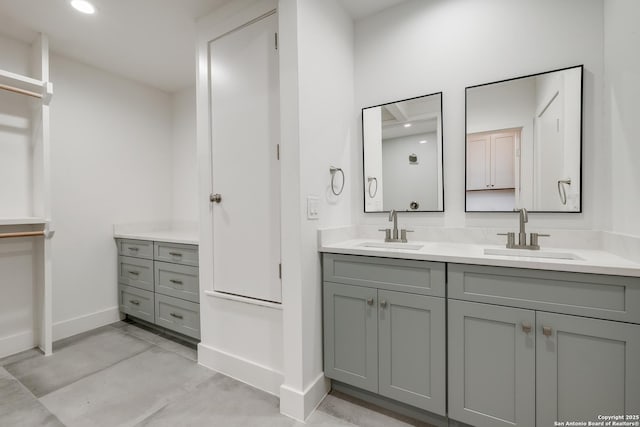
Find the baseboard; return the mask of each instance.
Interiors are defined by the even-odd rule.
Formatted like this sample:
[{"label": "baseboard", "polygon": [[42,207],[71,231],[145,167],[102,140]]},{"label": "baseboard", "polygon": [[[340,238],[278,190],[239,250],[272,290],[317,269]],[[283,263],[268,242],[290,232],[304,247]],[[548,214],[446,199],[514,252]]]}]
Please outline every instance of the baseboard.
[{"label": "baseboard", "polygon": [[322,401],[330,390],[330,381],[325,377],[323,372],[303,391],[299,391],[283,384],[280,388],[280,412],[285,415],[296,420],[303,422],[308,418]]},{"label": "baseboard", "polygon": [[120,317],[119,308],[116,306],[110,308],[74,318],[54,323],[53,328],[53,342],[62,339],[103,326],[119,321]]},{"label": "baseboard", "polygon": [[23,351],[31,349],[37,346],[37,341],[33,331],[28,331],[1,338],[0,339],[0,359]]},{"label": "baseboard", "polygon": [[201,365],[259,389],[279,397],[280,387],[283,382],[283,374],[280,372],[268,367],[243,358],[208,346],[201,343],[198,346],[198,363]]}]

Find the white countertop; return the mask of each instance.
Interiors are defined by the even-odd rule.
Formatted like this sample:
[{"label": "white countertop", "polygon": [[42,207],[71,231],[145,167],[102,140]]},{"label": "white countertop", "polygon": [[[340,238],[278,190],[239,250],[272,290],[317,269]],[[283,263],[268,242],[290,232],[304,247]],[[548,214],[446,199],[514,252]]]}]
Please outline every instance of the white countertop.
[{"label": "white countertop", "polygon": [[196,225],[191,223],[172,224],[168,223],[151,223],[129,224],[114,225],[114,238],[154,241],[183,244],[188,244],[199,245],[199,233]]},{"label": "white countertop", "polygon": [[485,255],[484,250],[489,248],[494,249],[505,249],[504,245],[486,245],[463,243],[410,241],[409,244],[424,246],[416,250],[365,247],[361,244],[372,242],[383,243],[382,240],[359,238],[333,243],[323,243],[319,248],[319,252],[382,257],[456,263],[560,271],[640,277],[640,264],[602,250],[593,250],[550,248],[542,251],[570,253],[582,258],[577,260],[495,255]]}]

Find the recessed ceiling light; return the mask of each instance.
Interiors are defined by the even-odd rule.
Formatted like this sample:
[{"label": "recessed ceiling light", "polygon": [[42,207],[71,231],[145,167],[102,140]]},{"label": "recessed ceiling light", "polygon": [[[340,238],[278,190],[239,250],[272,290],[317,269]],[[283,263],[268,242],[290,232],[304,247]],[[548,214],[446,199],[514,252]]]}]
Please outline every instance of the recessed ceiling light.
[{"label": "recessed ceiling light", "polygon": [[94,6],[89,2],[85,0],[71,0],[70,4],[73,8],[82,13],[87,14],[94,14],[96,10]]},{"label": "recessed ceiling light", "polygon": [[412,124],[410,123],[405,123],[404,126],[406,128],[408,128],[412,126]]},{"label": "recessed ceiling light", "polygon": [[427,143],[427,140],[420,140],[419,142],[420,144],[424,144]]}]

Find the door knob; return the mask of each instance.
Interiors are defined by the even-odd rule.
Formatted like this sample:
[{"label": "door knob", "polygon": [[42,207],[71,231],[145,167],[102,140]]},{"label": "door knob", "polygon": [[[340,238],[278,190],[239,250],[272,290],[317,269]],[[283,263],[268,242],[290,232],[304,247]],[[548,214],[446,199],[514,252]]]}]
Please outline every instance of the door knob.
[{"label": "door knob", "polygon": [[210,202],[220,203],[222,198],[221,195],[222,194],[210,194]]}]

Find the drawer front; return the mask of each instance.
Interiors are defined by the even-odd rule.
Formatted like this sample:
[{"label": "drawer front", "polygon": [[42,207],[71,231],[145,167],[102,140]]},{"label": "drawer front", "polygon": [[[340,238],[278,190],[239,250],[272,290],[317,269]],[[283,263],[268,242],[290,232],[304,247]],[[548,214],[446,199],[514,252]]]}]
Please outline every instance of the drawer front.
[{"label": "drawer front", "polygon": [[523,269],[456,264],[448,264],[448,298],[498,304],[552,312],[636,323],[640,323],[640,278]]},{"label": "drawer front", "polygon": [[133,287],[122,285],[118,285],[119,299],[119,308],[121,312],[141,319],[153,323],[155,319],[154,312],[154,296],[153,292],[146,291]]},{"label": "drawer front", "polygon": [[155,260],[194,266],[198,266],[198,245],[190,245],[159,242],[154,242],[154,256]]},{"label": "drawer front", "polygon": [[118,280],[120,284],[127,285],[150,291],[154,291],[154,282],[153,261],[149,260],[123,256],[119,256],[118,261]]},{"label": "drawer front", "polygon": [[199,302],[199,286],[198,267],[181,265],[156,261],[154,264],[155,274],[155,292],[170,296],[187,300],[194,302]]},{"label": "drawer front", "polygon": [[139,240],[117,239],[118,253],[123,256],[128,256],[149,259],[153,259],[153,242],[149,241]]},{"label": "drawer front", "polygon": [[332,254],[325,254],[323,258],[323,280],[329,282],[372,287],[389,290],[445,297],[445,263],[421,261],[359,256]]},{"label": "drawer front", "polygon": [[200,339],[200,325],[199,304],[159,294],[155,294],[155,323],[158,325],[194,338]]}]

